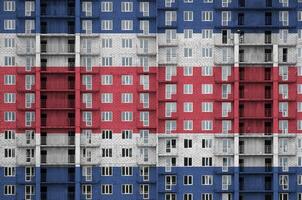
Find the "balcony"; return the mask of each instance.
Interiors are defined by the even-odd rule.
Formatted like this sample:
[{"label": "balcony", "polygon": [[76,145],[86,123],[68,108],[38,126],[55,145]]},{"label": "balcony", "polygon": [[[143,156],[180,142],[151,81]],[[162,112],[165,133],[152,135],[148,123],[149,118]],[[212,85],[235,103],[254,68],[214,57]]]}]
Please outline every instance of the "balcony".
[{"label": "balcony", "polygon": [[57,46],[53,45],[41,44],[41,54],[46,55],[73,55],[75,52],[75,46],[74,44],[62,45]]},{"label": "balcony", "polygon": [[146,138],[138,138],[136,139],[136,143],[138,147],[156,147],[157,143],[156,142],[156,138],[154,137],[150,137]]}]

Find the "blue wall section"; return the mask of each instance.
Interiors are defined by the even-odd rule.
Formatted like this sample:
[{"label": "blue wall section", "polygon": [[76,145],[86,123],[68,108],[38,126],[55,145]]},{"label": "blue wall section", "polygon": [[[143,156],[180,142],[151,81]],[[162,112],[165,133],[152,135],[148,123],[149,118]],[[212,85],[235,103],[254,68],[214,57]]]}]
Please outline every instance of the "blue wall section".
[{"label": "blue wall section", "polygon": [[[271,194],[281,192],[289,193],[291,200],[295,199],[298,192],[302,192],[302,186],[297,186],[297,175],[302,174],[302,168],[290,168],[288,172],[282,172],[281,167],[269,172],[265,172],[265,168],[260,167],[256,168],[248,167],[241,170],[238,175],[244,178],[244,184],[237,179],[234,172],[239,171],[231,167],[228,172],[222,172],[222,168],[210,167],[174,167],[171,172],[165,172],[165,168],[161,167],[150,167],[150,177],[149,181],[144,182],[139,174],[139,167],[133,167],[133,176],[121,176],[121,167],[113,167],[113,176],[101,176],[101,167],[93,167],[93,180],[88,182],[85,181],[80,168],[76,169],[76,173],[81,177],[80,184],[91,184],[93,187],[93,199],[112,200],[121,199],[125,200],[142,199],[139,188],[140,184],[150,184],[150,199],[164,199],[165,193],[176,193],[180,200],[185,193],[192,193],[195,198],[200,199],[202,193],[213,193],[213,200],[221,200],[221,193],[232,193],[234,200],[236,195],[244,196],[244,200],[265,200],[265,194]],[[42,174],[40,187],[47,186],[47,194],[48,200],[67,200],[68,190],[68,186],[75,186],[75,177],[71,180],[68,175],[68,167],[47,167],[47,172],[46,183]],[[4,177],[4,170],[0,167],[0,188],[7,184],[17,185],[16,196],[5,196],[0,192],[0,199],[6,200],[15,199],[19,200],[24,199],[24,185],[35,185],[35,178],[30,182],[24,181],[25,173],[24,167],[17,167],[16,177]],[[277,176],[284,174],[289,175],[289,190],[283,191],[279,184],[279,180],[273,180],[274,175],[273,171],[278,172]],[[169,191],[165,189],[165,175],[175,175],[177,180],[176,185]],[[222,175],[232,175],[232,183],[228,190],[222,190]],[[113,195],[103,195],[101,192],[101,184],[113,184]],[[133,184],[133,194],[123,195],[121,189],[121,184]],[[213,175],[213,185],[201,185],[201,179],[202,175]],[[193,185],[183,185],[183,177],[186,175],[193,175]],[[270,188],[265,188],[264,177],[272,177],[272,183]],[[76,192],[76,199],[85,199],[80,190]],[[273,185],[277,183],[278,190],[273,191]],[[239,193],[236,193],[235,187],[238,183],[239,187]],[[35,172],[39,171],[38,167]],[[40,199],[38,196],[36,199]],[[36,189],[37,197],[38,194]]]},{"label": "blue wall section", "polygon": [[[216,32],[221,32],[221,28],[227,28],[236,31],[239,29],[248,32],[261,32],[268,30],[275,32],[282,28],[287,28],[291,32],[295,32],[302,27],[302,23],[297,21],[297,11],[302,10],[302,5],[296,1],[289,1],[289,6],[284,8],[278,0],[273,0],[273,5],[270,9],[265,6],[265,1],[261,0],[246,0],[246,5],[243,9],[238,6],[238,0],[232,0],[228,7],[222,7],[221,1],[213,1],[213,3],[204,3],[204,1],[196,0],[192,3],[186,3],[182,0],[176,1],[171,8],[165,8],[164,1],[160,0],[149,1],[150,17],[143,17],[139,10],[139,3],[142,1],[132,0],[127,0],[133,2],[133,12],[127,13],[121,12],[121,4],[122,0],[113,0],[113,12],[101,12],[101,2],[106,0],[91,0],[93,6],[92,10],[93,15],[90,17],[85,17],[82,11],[81,0],[76,0],[75,7],[77,10],[74,15],[68,16],[67,8],[68,0],[47,0],[47,14],[40,17],[36,14],[36,20],[41,20],[41,22],[47,22],[48,26],[47,33],[67,33],[69,20],[75,22],[76,26],[76,32],[82,32],[81,28],[81,20],[92,20],[93,24],[93,33],[140,33],[139,24],[139,20],[149,20],[151,33],[163,33],[166,28],[175,28],[178,32],[182,33],[184,29],[193,29],[195,33],[201,33],[202,29],[212,29]],[[0,33],[24,33],[24,25],[26,19],[34,19],[36,13],[39,13],[38,2],[36,1],[36,10],[31,17],[25,17],[24,10],[24,0],[16,0],[16,12],[3,12],[3,2],[0,6]],[[171,27],[164,26],[165,18],[165,11],[177,11],[177,22]],[[227,27],[221,27],[221,11],[232,11],[232,19]],[[279,11],[289,11],[289,26],[285,27],[281,26],[279,19]],[[121,30],[121,19],[133,20],[133,31],[125,31]],[[3,24],[5,19],[16,19],[16,30],[4,30]],[[101,30],[101,20],[113,20],[113,30],[109,31]],[[202,11],[213,11],[213,22],[203,22],[201,19]],[[194,22],[183,22],[183,11],[194,11]],[[265,12],[272,12],[272,16],[273,22],[271,26],[264,26]],[[238,13],[244,13],[245,17],[245,25],[238,27]],[[37,22],[36,30],[39,32],[41,23]]]}]

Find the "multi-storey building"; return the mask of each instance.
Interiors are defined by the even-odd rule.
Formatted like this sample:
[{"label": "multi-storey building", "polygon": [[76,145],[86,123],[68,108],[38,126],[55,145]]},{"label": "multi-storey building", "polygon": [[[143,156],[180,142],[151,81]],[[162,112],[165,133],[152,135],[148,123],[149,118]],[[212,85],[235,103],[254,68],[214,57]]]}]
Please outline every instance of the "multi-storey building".
[{"label": "multi-storey building", "polygon": [[86,200],[91,199],[114,200],[137,200],[141,199],[160,200],[302,200],[302,107],[302,0],[297,0],[1,0],[0,7],[0,97],[0,200]]}]

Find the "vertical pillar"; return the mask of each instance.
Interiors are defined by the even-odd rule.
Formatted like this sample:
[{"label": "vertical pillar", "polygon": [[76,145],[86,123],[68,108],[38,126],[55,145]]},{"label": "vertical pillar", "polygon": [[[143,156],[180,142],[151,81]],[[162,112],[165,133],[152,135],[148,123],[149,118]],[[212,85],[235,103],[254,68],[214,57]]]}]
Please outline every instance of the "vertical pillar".
[{"label": "vertical pillar", "polygon": [[273,182],[273,198],[274,200],[278,200],[278,187],[279,189],[278,180],[278,169],[279,165],[278,150],[278,142],[279,142],[278,138],[278,134],[279,130],[278,126],[279,104],[278,100],[279,96],[279,88],[278,81],[279,77],[278,66],[278,45],[273,45],[273,132]]},{"label": "vertical pillar", "polygon": [[233,87],[234,95],[234,109],[233,107],[234,113],[234,126],[233,124],[234,130],[234,200],[239,200],[239,109],[239,59],[239,35],[238,33],[234,33],[234,71],[233,69],[234,75],[234,89]]},{"label": "vertical pillar", "polygon": [[76,106],[75,111],[75,165],[75,200],[80,200],[81,194],[81,183],[80,185],[81,177],[80,155],[80,133],[81,131],[80,126],[81,120],[80,104],[81,100],[80,93],[80,85],[81,81],[80,68],[80,44],[81,18],[81,1],[79,0],[75,0],[75,74],[75,106]]},{"label": "vertical pillar", "polygon": [[36,117],[35,119],[36,123],[35,138],[35,159],[36,157],[35,164],[36,162],[35,169],[35,198],[36,200],[40,200],[41,198],[41,193],[40,189],[41,185],[40,172],[41,172],[40,167],[40,134],[41,130],[40,115],[41,115],[40,110],[40,60],[41,62],[40,55],[40,0],[36,0],[35,3],[35,27],[36,35],[35,40],[36,38],[35,45],[35,75],[35,105],[36,103],[35,112]]}]

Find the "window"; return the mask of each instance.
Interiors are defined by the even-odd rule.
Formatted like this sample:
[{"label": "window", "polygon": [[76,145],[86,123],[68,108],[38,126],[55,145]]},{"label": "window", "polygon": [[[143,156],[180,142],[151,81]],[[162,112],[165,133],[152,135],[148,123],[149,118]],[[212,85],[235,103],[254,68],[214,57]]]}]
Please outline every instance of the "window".
[{"label": "window", "polygon": [[4,176],[7,177],[14,177],[16,174],[16,168],[14,167],[4,167]]},{"label": "window", "polygon": [[193,85],[191,84],[184,84],[184,92],[182,93],[187,94],[193,94]]},{"label": "window", "polygon": [[101,96],[101,103],[112,103],[113,101],[113,94],[111,93],[102,93]]},{"label": "window", "polygon": [[129,121],[133,121],[133,112],[128,111],[125,111],[121,112],[121,121],[128,122]]},{"label": "window", "polygon": [[83,20],[82,23],[82,30],[85,32],[83,33],[90,34],[92,33],[92,20]]},{"label": "window", "polygon": [[302,112],[302,102],[297,102],[297,112]]},{"label": "window", "polygon": [[183,68],[183,72],[184,76],[193,76],[193,67],[191,66],[184,66]]},{"label": "window", "polygon": [[121,78],[121,84],[124,85],[132,85],[133,83],[133,76],[131,75],[122,75]]},{"label": "window", "polygon": [[122,184],[122,194],[132,194],[133,192],[133,185],[131,184]]},{"label": "window", "polygon": [[102,133],[102,139],[112,139],[112,130],[103,130]]},{"label": "window", "polygon": [[112,156],[112,149],[110,148],[102,148],[102,157],[105,158],[111,158]]},{"label": "window", "polygon": [[121,30],[133,30],[133,20],[121,20]]},{"label": "window", "polygon": [[111,190],[113,190],[113,186],[110,184],[102,184],[101,187],[101,193],[104,195],[111,195],[113,191]]},{"label": "window", "polygon": [[133,2],[121,2],[121,12],[133,12]]},{"label": "window", "polygon": [[15,103],[16,101],[16,94],[14,93],[5,93],[4,96],[4,103]]},{"label": "window", "polygon": [[165,178],[165,189],[168,190],[172,190],[172,187],[176,185],[176,183],[177,179],[175,175],[166,175]]},{"label": "window", "polygon": [[86,17],[88,16],[92,16],[92,2],[87,1],[85,2],[86,1],[82,2],[82,12],[84,12]]},{"label": "window", "polygon": [[184,48],[184,57],[187,58],[192,58],[193,54],[193,49],[191,48]]},{"label": "window", "polygon": [[7,85],[15,85],[16,83],[16,79],[15,75],[4,75],[4,84]]},{"label": "window", "polygon": [[122,148],[122,157],[132,157],[132,148]]},{"label": "window", "polygon": [[171,26],[173,22],[175,22],[177,19],[177,15],[176,11],[166,11],[165,14],[165,25],[167,26]]},{"label": "window", "polygon": [[193,140],[191,139],[184,139],[184,148],[192,148],[192,146]]},{"label": "window", "polygon": [[184,21],[193,21],[193,11],[184,11]]},{"label": "window", "polygon": [[4,185],[4,195],[15,195],[16,191],[16,186],[14,185]]},{"label": "window", "polygon": [[112,66],[112,61],[113,63],[112,58],[112,57],[102,57],[102,66]]},{"label": "window", "polygon": [[122,133],[122,139],[132,139],[132,132],[134,131],[130,130],[123,130]]},{"label": "window", "polygon": [[279,175],[279,184],[282,188],[282,190],[288,190],[289,188],[289,179],[288,175]]},{"label": "window", "polygon": [[212,166],[212,157],[202,157],[202,166],[204,167],[208,167]]},{"label": "window", "polygon": [[25,181],[31,181],[32,180],[32,176],[33,178],[35,174],[35,168],[33,167],[25,167]]},{"label": "window", "polygon": [[184,157],[184,166],[192,166],[192,158],[190,157]]},{"label": "window", "polygon": [[213,21],[213,12],[211,11],[202,11],[202,21]]},{"label": "window", "polygon": [[147,184],[140,184],[140,193],[143,197],[143,199],[149,199],[149,185]]},{"label": "window", "polygon": [[132,57],[122,57],[122,66],[132,66]]},{"label": "window", "polygon": [[104,12],[112,12],[113,10],[113,3],[108,1],[105,1],[101,2],[101,11]]},{"label": "window", "polygon": [[212,56],[212,48],[208,47],[204,48],[202,48],[202,57],[205,58],[211,58]]},{"label": "window", "polygon": [[213,30],[211,29],[202,29],[202,39],[211,39],[213,34]]},{"label": "window", "polygon": [[279,11],[279,20],[282,24],[284,26],[288,26],[289,20],[287,19],[289,19],[288,15],[288,11]]},{"label": "window", "polygon": [[202,66],[202,74],[200,75],[205,76],[212,76],[213,74],[213,67],[211,66]]},{"label": "window", "polygon": [[5,148],[4,151],[4,157],[7,158],[14,158],[15,156],[15,149],[13,148]]},{"label": "window", "polygon": [[204,3],[213,3],[213,0],[203,0]]},{"label": "window", "polygon": [[202,120],[202,124],[201,122],[202,126],[202,130],[213,130],[213,121],[211,120]]},{"label": "window", "polygon": [[213,112],[213,102],[202,102],[202,112]]},{"label": "window", "polygon": [[6,0],[8,1],[5,0],[4,3],[4,11],[15,11],[16,8],[15,1]]},{"label": "window", "polygon": [[11,111],[6,111],[8,112],[4,112],[4,121],[7,122],[14,122],[16,119],[16,113]]},{"label": "window", "polygon": [[112,30],[113,28],[113,20],[102,20],[101,23],[101,29],[104,30]]},{"label": "window", "polygon": [[113,81],[113,76],[111,75],[102,75],[101,78],[101,84],[104,85],[112,85]]},{"label": "window", "polygon": [[123,166],[121,168],[121,176],[133,176],[133,167],[129,167]]},{"label": "window", "polygon": [[13,56],[4,56],[4,65],[7,66],[14,66],[15,64],[15,57]]},{"label": "window", "polygon": [[109,111],[103,111],[105,112],[101,112],[101,120],[104,121],[112,121],[112,117],[113,113]]},{"label": "window", "polygon": [[15,131],[13,130],[5,130],[4,133],[4,139],[8,140],[12,140],[15,139]]},{"label": "window", "polygon": [[213,85],[211,84],[202,84],[202,94],[213,94]]},{"label": "window", "polygon": [[193,0],[184,0],[184,3],[193,3]]},{"label": "window", "polygon": [[15,30],[16,26],[16,24],[15,20],[4,20],[4,30]]},{"label": "window", "polygon": [[132,48],[132,39],[122,39],[122,48]]},{"label": "window", "polygon": [[297,94],[302,94],[302,84],[297,84]]},{"label": "window", "polygon": [[193,112],[193,102],[184,102],[184,112]]},{"label": "window", "polygon": [[112,48],[112,38],[103,38],[102,41],[102,48]]},{"label": "window", "polygon": [[124,103],[133,103],[133,94],[131,93],[122,93],[121,96],[121,102]]},{"label": "window", "polygon": [[113,167],[109,167],[108,166],[104,167],[101,167],[101,175],[104,176],[112,176],[113,174]]},{"label": "window", "polygon": [[25,16],[30,16],[33,14],[31,13],[35,11],[35,2],[33,1],[25,1]]},{"label": "window", "polygon": [[[297,175],[297,185],[302,185],[302,175]],[[301,198],[301,200],[302,200],[302,199]]]},{"label": "window", "polygon": [[4,47],[9,48],[15,47],[15,39],[13,38],[5,38],[4,41]]},{"label": "window", "polygon": [[184,130],[193,130],[193,120],[185,120],[183,121],[184,125]]},{"label": "window", "polygon": [[212,185],[213,183],[213,176],[211,175],[204,175],[202,176],[201,177],[201,185]]},{"label": "window", "polygon": [[204,149],[208,149],[212,148],[212,139],[202,139],[202,144],[201,148]]},{"label": "window", "polygon": [[140,2],[140,12],[144,13],[143,14],[143,16],[149,16],[149,2]]},{"label": "window", "polygon": [[192,39],[193,37],[193,29],[184,29],[184,38],[187,39]]},{"label": "window", "polygon": [[183,200],[193,200],[193,194],[189,193],[185,193],[183,197]]},{"label": "window", "polygon": [[[231,12],[229,11],[222,11],[221,16],[221,21],[222,19],[221,24],[223,26],[228,26],[230,21],[231,21]],[[240,25],[239,23],[238,25]]]},{"label": "window", "polygon": [[87,199],[92,199],[92,185],[89,185],[86,184],[82,185],[82,193],[85,197]]},{"label": "window", "polygon": [[185,175],[183,178],[183,184],[186,185],[193,185],[193,176],[191,175]]}]

